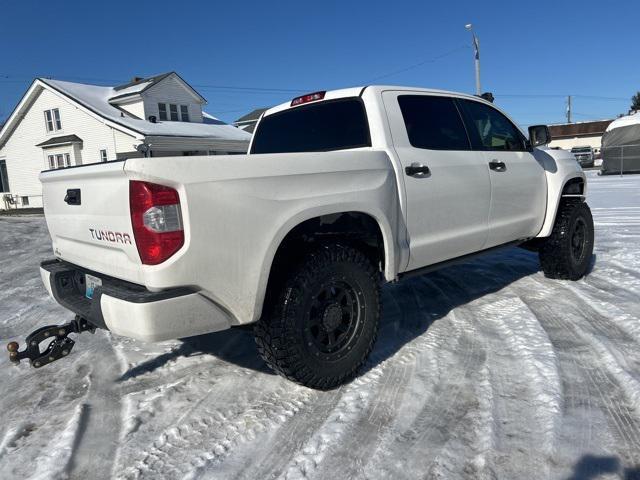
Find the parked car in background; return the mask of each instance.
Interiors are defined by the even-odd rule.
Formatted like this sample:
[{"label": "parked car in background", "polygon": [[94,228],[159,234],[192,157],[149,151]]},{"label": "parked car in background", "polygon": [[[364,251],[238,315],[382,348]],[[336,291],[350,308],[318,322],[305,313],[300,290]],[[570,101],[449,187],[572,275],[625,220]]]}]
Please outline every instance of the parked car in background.
[{"label": "parked car in background", "polygon": [[590,146],[580,146],[571,148],[571,153],[573,153],[581,167],[585,168],[589,168],[594,167],[594,160],[595,156],[594,153],[594,149]]}]

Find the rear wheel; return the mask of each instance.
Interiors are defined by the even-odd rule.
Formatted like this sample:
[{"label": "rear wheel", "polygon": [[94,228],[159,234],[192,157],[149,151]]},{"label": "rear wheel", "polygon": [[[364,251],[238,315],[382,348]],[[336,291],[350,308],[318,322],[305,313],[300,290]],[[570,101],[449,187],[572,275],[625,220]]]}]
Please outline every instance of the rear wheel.
[{"label": "rear wheel", "polygon": [[539,256],[545,276],[556,279],[579,280],[587,271],[591,263],[594,241],[594,229],[591,211],[586,203],[578,200],[565,200],[560,205],[555,224],[551,236],[545,239],[539,250]]},{"label": "rear wheel", "polygon": [[289,379],[312,388],[329,389],[339,385],[353,377],[369,355],[376,338],[380,308],[378,275],[371,263],[359,250],[343,245],[335,244],[322,247],[306,255],[299,266],[290,273],[272,295],[272,305],[267,305],[266,314],[256,325],[254,330],[256,342],[260,353],[270,368]]}]

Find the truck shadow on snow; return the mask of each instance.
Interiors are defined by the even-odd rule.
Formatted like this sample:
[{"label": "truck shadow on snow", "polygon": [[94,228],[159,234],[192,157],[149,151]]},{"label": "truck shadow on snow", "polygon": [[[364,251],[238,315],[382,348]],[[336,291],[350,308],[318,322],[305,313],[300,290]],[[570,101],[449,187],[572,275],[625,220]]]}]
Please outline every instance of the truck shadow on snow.
[{"label": "truck shadow on snow", "polygon": [[251,331],[243,328],[233,328],[225,331],[181,339],[181,343],[179,347],[139,364],[123,373],[117,382],[123,382],[154,371],[163,367],[168,364],[176,361],[182,357],[189,357],[203,355],[210,355],[240,367],[254,370],[267,374],[274,374],[260,358]]},{"label": "truck shadow on snow", "polygon": [[590,480],[600,478],[604,475],[611,474],[618,474],[620,479],[629,480],[640,480],[640,466],[628,468],[623,467],[619,458],[615,456],[606,456],[584,455],[574,467],[573,474],[566,480]]},{"label": "truck shadow on snow", "polygon": [[[363,368],[364,373],[395,354],[408,342],[425,333],[432,323],[445,316],[452,310],[490,293],[496,292],[523,277],[537,273],[540,269],[537,254],[514,247],[467,262],[403,281],[397,284],[386,285],[382,290],[383,298],[383,309],[378,340],[369,359]],[[226,331],[182,339],[182,343],[179,347],[133,367],[123,374],[119,380],[124,381],[153,371],[180,358],[198,355],[211,355],[232,364],[264,373],[272,373],[259,357],[251,329],[235,328]]]},{"label": "truck shadow on snow", "polygon": [[[452,310],[491,293],[497,292],[523,277],[538,273],[540,268],[537,254],[515,247],[493,253],[462,264],[452,266],[395,284],[386,285],[383,289],[383,309],[377,343],[370,357],[362,369],[361,375],[391,357],[407,343],[424,334],[433,323],[444,317]],[[264,373],[273,374],[260,358],[250,328],[234,328],[225,331],[182,339],[182,343],[179,347],[133,367],[122,375],[119,380],[124,381],[153,371],[179,358],[197,355],[211,355],[232,364]]]},{"label": "truck shadow on snow", "polygon": [[373,368],[393,355],[409,342],[425,333],[433,323],[445,317],[452,310],[472,302],[486,295],[497,292],[522,278],[540,272],[540,266],[537,254],[514,247],[482,256],[468,262],[448,267],[394,284],[390,284],[383,289],[383,311],[377,343],[364,370]]}]

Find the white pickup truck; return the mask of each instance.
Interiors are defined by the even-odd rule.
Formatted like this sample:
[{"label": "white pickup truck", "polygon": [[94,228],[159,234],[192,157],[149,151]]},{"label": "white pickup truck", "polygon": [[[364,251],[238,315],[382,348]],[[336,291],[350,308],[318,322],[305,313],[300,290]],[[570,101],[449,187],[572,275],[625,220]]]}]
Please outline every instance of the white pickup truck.
[{"label": "white pickup truck", "polygon": [[586,179],[572,153],[543,148],[550,139],[546,126],[530,127],[528,139],[503,112],[487,101],[471,95],[415,88],[372,86],[308,94],[266,111],[260,119],[247,156],[138,158],[42,172],[45,212],[56,258],[41,264],[42,281],[53,298],[79,316],[85,328],[105,328],[116,334],[147,341],[181,338],[253,323],[260,354],[272,369],[290,379],[313,388],[329,389],[354,377],[373,347],[380,313],[380,285],[500,247],[520,244],[538,250],[543,271],[548,277],[577,280],[590,266],[594,238],[592,217],[585,200]]}]

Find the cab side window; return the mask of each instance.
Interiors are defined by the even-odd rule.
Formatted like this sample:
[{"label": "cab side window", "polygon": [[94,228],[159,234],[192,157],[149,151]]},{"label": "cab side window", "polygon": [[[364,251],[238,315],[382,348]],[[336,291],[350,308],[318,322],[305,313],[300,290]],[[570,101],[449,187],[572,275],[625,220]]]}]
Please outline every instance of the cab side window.
[{"label": "cab side window", "polygon": [[525,140],[523,136],[510,120],[497,110],[489,106],[482,103],[469,100],[458,100],[465,110],[466,122],[475,148],[484,150],[499,151],[521,151],[526,150]]},{"label": "cab side window", "polygon": [[471,150],[470,143],[462,119],[452,98],[435,96],[419,95],[399,95],[398,100],[410,143],[414,148],[440,150]]}]

